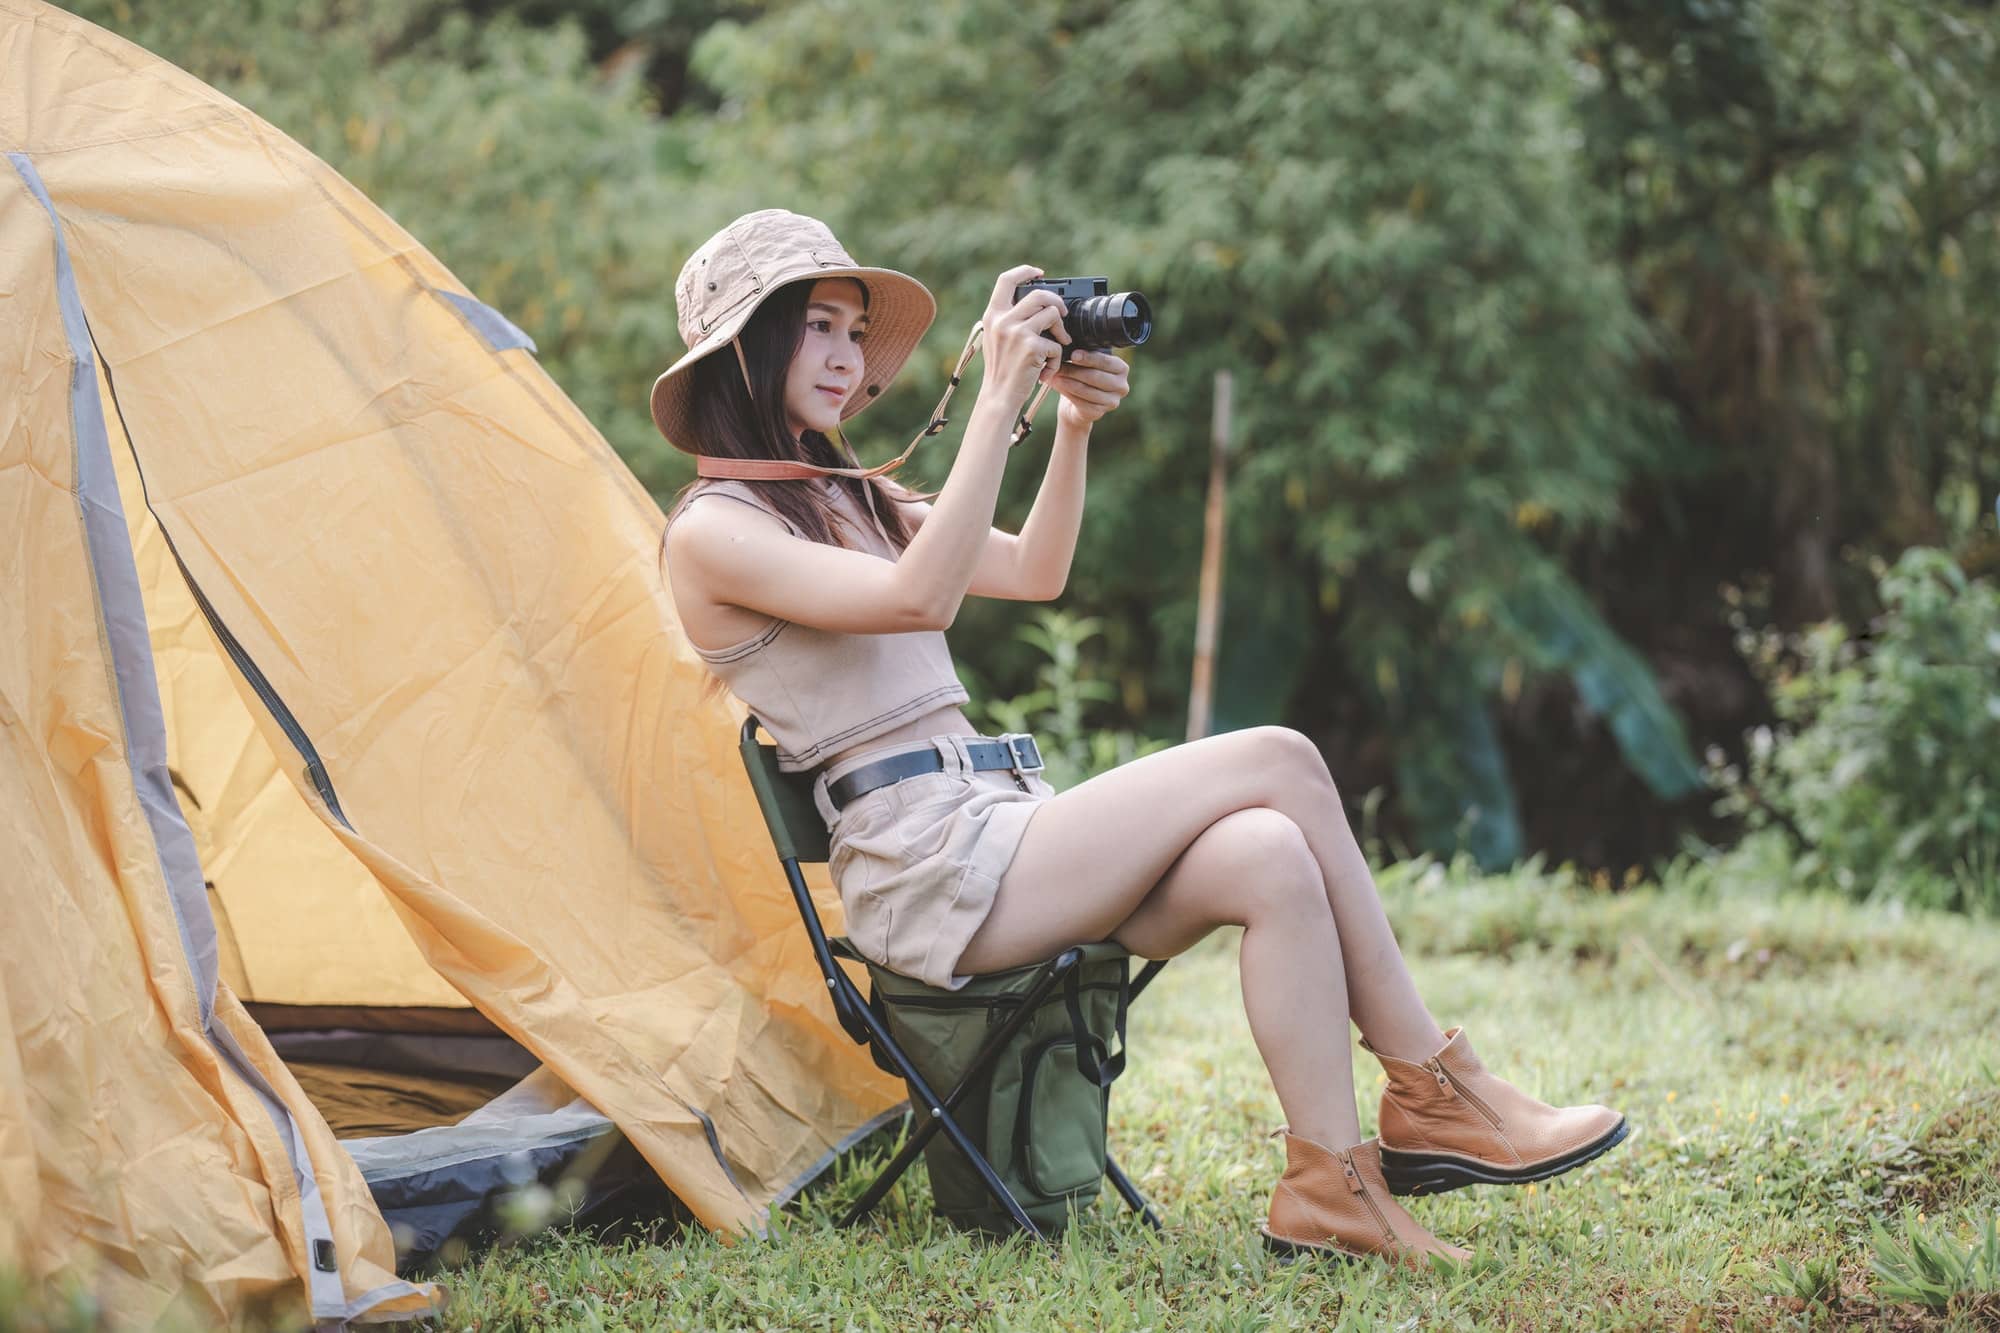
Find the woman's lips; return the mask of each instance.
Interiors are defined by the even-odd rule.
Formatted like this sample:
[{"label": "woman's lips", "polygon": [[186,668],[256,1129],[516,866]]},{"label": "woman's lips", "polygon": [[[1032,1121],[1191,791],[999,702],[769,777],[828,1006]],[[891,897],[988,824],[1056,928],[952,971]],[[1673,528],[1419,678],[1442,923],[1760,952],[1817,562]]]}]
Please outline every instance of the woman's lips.
[{"label": "woman's lips", "polygon": [[846,390],[833,388],[822,385],[816,387],[817,391],[826,395],[834,401],[841,401],[845,396]]}]

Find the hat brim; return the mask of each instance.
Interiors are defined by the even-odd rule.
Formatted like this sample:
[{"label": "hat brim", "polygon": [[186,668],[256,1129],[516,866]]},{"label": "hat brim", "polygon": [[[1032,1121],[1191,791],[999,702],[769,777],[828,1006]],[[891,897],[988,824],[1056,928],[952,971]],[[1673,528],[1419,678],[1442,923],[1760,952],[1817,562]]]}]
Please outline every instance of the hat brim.
[{"label": "hat brim", "polygon": [[651,413],[656,427],[672,446],[691,455],[700,453],[694,442],[690,368],[705,358],[724,352],[771,292],[793,281],[853,278],[867,284],[869,296],[867,333],[864,358],[865,376],[840,412],[843,423],[867,408],[894,379],[936,317],[936,300],[920,281],[896,270],[866,267],[829,267],[814,269],[778,283],[707,332],[702,341],[656,378],[650,395]]}]

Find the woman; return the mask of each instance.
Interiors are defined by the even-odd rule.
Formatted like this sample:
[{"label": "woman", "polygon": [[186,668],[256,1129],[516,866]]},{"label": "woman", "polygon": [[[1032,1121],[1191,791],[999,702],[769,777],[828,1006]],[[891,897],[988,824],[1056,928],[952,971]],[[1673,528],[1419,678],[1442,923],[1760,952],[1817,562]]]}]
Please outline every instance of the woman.
[{"label": "woman", "polygon": [[[1416,992],[1322,756],[1299,732],[1271,726],[1232,732],[1154,753],[1059,794],[1039,777],[1027,745],[980,738],[958,706],[966,701],[941,635],[966,595],[1046,601],[1063,589],[1078,532],[1090,428],[1126,396],[1127,367],[1110,353],[1079,351],[1064,362],[1061,300],[1046,292],[1011,295],[1041,270],[1022,265],[1000,275],[983,316],[983,379],[947,482],[930,500],[862,471],[832,441],[893,377],[935,315],[931,294],[906,274],[856,266],[821,223],[776,209],[740,217],[695,253],[676,283],[680,328],[690,350],[653,387],[654,419],[672,444],[699,455],[702,474],[670,515],[662,550],[673,597],[694,648],[773,733],[783,769],[817,769],[814,798],[830,829],[832,870],[855,945],[882,964],[939,986],[1045,959],[1069,944],[1111,938],[1147,959],[1174,956],[1220,925],[1242,926],[1241,981],[1250,1025],[1286,1116],[1287,1167],[1271,1202],[1265,1242],[1279,1251],[1468,1258],[1421,1227],[1392,1196],[1547,1177],[1592,1159],[1625,1137],[1625,1119],[1600,1105],[1553,1109],[1487,1072],[1458,1028],[1443,1033]],[[1039,382],[1061,396],[1041,491],[1018,535],[991,525],[1017,411]],[[1377,1138],[1361,1141],[1346,1035],[1350,1018],[1387,1072]]]}]

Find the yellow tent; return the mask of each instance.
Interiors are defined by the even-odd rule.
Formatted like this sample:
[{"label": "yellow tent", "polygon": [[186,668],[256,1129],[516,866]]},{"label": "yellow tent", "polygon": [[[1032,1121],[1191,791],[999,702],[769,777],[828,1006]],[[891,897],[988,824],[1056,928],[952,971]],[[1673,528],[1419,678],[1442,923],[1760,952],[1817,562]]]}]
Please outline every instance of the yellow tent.
[{"label": "yellow tent", "polygon": [[0,0],[0,366],[0,917],[0,1264],[40,1276],[86,1264],[116,1312],[146,1318],[184,1288],[213,1314],[302,1299],[317,1320],[384,1318],[426,1308],[436,1293],[396,1279],[389,1220],[408,1254],[436,1247],[488,1190],[550,1171],[617,1129],[684,1206],[711,1227],[753,1228],[843,1147],[890,1115],[901,1093],[837,1030],[734,750],[736,707],[700,696],[701,674],[656,571],[660,511],[534,360],[532,344],[336,173],[238,104],[119,38],[36,0]]}]

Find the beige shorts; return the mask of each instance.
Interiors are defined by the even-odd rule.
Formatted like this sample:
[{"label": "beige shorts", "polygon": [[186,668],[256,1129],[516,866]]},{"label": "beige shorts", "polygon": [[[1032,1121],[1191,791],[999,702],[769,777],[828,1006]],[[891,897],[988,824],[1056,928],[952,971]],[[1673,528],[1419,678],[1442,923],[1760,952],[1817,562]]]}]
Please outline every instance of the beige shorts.
[{"label": "beige shorts", "polygon": [[[1011,862],[1033,812],[1056,791],[1037,774],[1024,775],[1025,791],[1009,770],[972,770],[963,743],[976,737],[936,736],[925,742],[900,741],[846,758],[816,777],[812,796],[830,834],[829,870],[845,909],[847,936],[860,953],[887,968],[943,989],[958,989],[970,978],[954,973],[959,958],[991,909],[1000,879]],[[828,782],[885,755],[924,747],[934,746],[945,763],[945,770],[885,785],[853,799],[836,812],[825,792]]]}]

